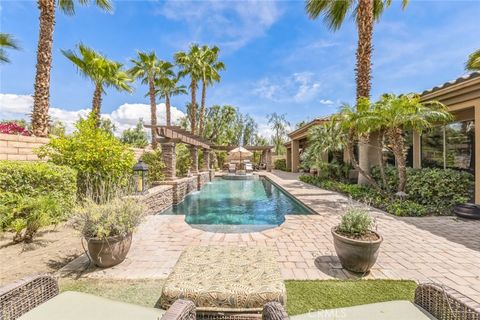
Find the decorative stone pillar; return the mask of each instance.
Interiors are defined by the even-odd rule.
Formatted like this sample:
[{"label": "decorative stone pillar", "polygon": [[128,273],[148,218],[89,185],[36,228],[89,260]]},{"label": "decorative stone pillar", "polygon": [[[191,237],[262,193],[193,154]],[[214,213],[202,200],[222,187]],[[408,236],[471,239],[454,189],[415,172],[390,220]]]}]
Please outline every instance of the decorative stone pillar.
[{"label": "decorative stone pillar", "polygon": [[299,170],[300,157],[299,152],[300,154],[299,145],[299,140],[292,140],[291,143],[291,172],[298,172]]},{"label": "decorative stone pillar", "polygon": [[198,147],[196,146],[190,146],[190,153],[192,161],[190,170],[192,175],[196,175],[199,173],[198,166]]},{"label": "decorative stone pillar", "polygon": [[287,147],[286,152],[286,166],[288,171],[291,171],[292,167],[292,151],[291,147]]},{"label": "decorative stone pillar", "polygon": [[413,164],[412,164],[414,169],[420,169],[421,167],[421,136],[418,132],[414,131],[413,134],[412,144],[413,154]]},{"label": "decorative stone pillar", "polygon": [[164,171],[166,180],[172,180],[176,179],[176,152],[175,143],[167,142],[169,143],[162,143],[161,146],[162,155],[162,159],[165,165],[166,166]]},{"label": "decorative stone pillar", "polygon": [[267,150],[266,157],[266,168],[268,172],[271,172],[272,170],[272,165],[271,150],[269,150],[271,149]]},{"label": "decorative stone pillar", "polygon": [[210,167],[210,150],[208,149],[203,149],[203,159],[204,159],[202,171],[209,171]]}]

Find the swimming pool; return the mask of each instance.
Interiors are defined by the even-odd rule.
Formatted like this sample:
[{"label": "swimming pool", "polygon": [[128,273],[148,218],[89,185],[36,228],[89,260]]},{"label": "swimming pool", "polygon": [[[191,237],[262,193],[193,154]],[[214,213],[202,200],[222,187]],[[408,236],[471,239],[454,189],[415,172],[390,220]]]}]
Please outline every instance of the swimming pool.
[{"label": "swimming pool", "polygon": [[235,232],[256,231],[277,226],[285,222],[285,215],[298,214],[311,214],[312,212],[280,189],[267,179],[261,178],[250,180],[228,180],[216,177],[212,182],[206,184],[200,191],[189,194],[184,201],[165,210],[161,214],[185,215],[185,221],[189,224],[208,231],[218,231]]}]

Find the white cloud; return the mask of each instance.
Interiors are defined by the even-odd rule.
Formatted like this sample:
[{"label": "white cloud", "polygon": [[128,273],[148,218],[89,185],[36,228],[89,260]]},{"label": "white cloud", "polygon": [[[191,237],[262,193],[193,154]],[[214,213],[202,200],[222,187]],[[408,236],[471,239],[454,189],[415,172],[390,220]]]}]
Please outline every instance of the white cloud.
[{"label": "white cloud", "polygon": [[274,78],[264,78],[257,82],[253,91],[257,96],[277,102],[286,102],[305,103],[314,100],[317,96],[321,88],[320,82],[315,79],[313,73],[309,72],[299,72],[286,77]]},{"label": "white cloud", "polygon": [[329,105],[331,105],[335,103],[331,100],[327,99],[322,99],[318,102],[320,102],[320,104]]},{"label": "white cloud", "polygon": [[30,95],[3,94],[1,94],[0,92],[0,110],[2,113],[6,113],[25,114],[30,113],[33,105],[33,97]]},{"label": "white cloud", "polygon": [[278,20],[281,15],[281,11],[279,7],[279,3],[275,1],[256,0],[236,1],[217,1],[213,0],[191,1],[182,1],[168,0],[155,12],[171,20],[182,21],[188,24],[192,37],[197,38],[193,41],[203,42],[214,41],[224,48],[235,50],[242,47],[254,39],[265,35],[266,31]]},{"label": "white cloud", "polygon": [[[110,113],[103,113],[101,117],[110,118],[117,128],[116,134],[121,134],[125,129],[134,127],[140,117],[147,124],[151,122],[150,115],[150,105],[140,103],[134,104],[125,103],[121,105],[116,109]],[[0,93],[0,117],[5,119],[22,118],[27,119],[30,112],[33,106],[33,97],[29,95],[3,94]],[[81,117],[85,117],[90,111],[89,107],[73,111],[60,108],[50,107],[49,114],[52,120],[59,120],[66,124],[67,132],[72,132],[76,121]],[[166,111],[164,102],[157,105],[157,122],[164,125],[166,117]],[[177,123],[185,114],[180,110],[172,106],[171,111],[172,122]]]}]

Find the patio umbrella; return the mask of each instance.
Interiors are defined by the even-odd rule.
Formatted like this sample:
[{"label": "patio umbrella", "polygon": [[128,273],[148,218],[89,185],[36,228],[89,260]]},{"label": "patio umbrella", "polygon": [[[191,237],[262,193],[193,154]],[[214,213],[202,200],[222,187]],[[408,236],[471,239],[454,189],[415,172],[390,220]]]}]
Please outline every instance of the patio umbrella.
[{"label": "patio umbrella", "polygon": [[234,149],[229,152],[229,157],[233,159],[233,158],[237,159],[237,158],[241,160],[252,156],[253,154],[253,153],[246,149],[242,147],[239,147]]}]

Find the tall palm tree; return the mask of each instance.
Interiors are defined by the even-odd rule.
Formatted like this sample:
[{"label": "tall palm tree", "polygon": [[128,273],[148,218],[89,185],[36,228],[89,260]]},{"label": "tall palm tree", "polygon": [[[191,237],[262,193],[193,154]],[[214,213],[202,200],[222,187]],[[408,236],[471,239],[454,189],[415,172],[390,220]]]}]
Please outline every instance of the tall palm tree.
[{"label": "tall palm tree", "polygon": [[[36,72],[34,89],[34,103],[32,115],[32,130],[34,135],[39,136],[48,136],[48,113],[50,101],[50,75],[52,63],[52,56],[53,36],[55,21],[55,13],[57,5],[56,0],[37,0],[38,7],[40,11],[40,24],[39,37],[37,51],[37,57]],[[93,1],[100,9],[108,12],[112,11],[112,5],[111,0],[78,0],[79,5],[87,5]],[[68,15],[73,15],[75,12],[74,0],[58,0],[58,6],[61,11]]]},{"label": "tall palm tree", "polygon": [[480,49],[476,50],[476,51],[469,55],[469,57],[465,65],[465,69],[468,71],[472,71],[472,72],[476,71],[480,71]]},{"label": "tall palm tree", "polygon": [[190,118],[191,126],[191,133],[195,134],[197,124],[195,115],[197,114],[196,92],[198,83],[202,78],[202,51],[200,47],[196,44],[192,44],[188,52],[178,52],[174,55],[176,64],[180,67],[179,76],[183,77],[188,75],[190,77],[190,81],[191,101],[190,106],[192,106],[191,114]]},{"label": "tall palm tree", "polygon": [[[329,28],[335,31],[340,28],[349,12],[354,16],[357,24],[358,40],[356,55],[356,66],[355,70],[356,76],[356,95],[357,101],[362,98],[370,98],[371,84],[371,73],[372,65],[371,61],[373,29],[374,22],[378,21],[385,8],[391,4],[392,0],[306,0],[306,10],[311,19],[317,19],[321,14]],[[364,170],[368,172],[370,164],[368,154],[373,151],[368,144],[368,136],[359,144],[360,161],[360,165]],[[409,0],[402,0],[402,7],[405,8]],[[371,135],[370,139],[374,145],[377,137]],[[359,182],[364,184],[363,176],[359,175]]]},{"label": "tall palm tree", "polygon": [[112,87],[119,91],[123,91],[132,92],[133,90],[129,83],[133,81],[123,69],[123,64],[110,60],[103,55],[84,45],[81,44],[78,46],[80,55],[70,50],[62,50],[63,55],[69,59],[77,68],[80,73],[84,76],[91,79],[95,86],[92,103],[92,112],[98,127],[100,123],[100,116],[102,97],[106,87]]},{"label": "tall palm tree", "polygon": [[204,135],[205,111],[206,95],[206,90],[207,86],[220,81],[220,76],[219,71],[224,70],[226,65],[222,62],[218,61],[219,50],[221,50],[216,46],[210,47],[206,45],[201,47],[202,55],[202,60],[201,58],[202,66],[201,71],[202,77],[201,82],[202,80],[201,110],[200,115],[199,135]]},{"label": "tall palm tree", "polygon": [[165,76],[157,78],[155,83],[156,87],[156,92],[160,97],[161,99],[165,99],[166,113],[166,125],[169,126],[171,125],[171,97],[182,94],[187,94],[187,90],[185,85],[179,85],[179,77],[173,74],[171,76],[166,74],[165,72]]},{"label": "tall palm tree", "polygon": [[6,53],[6,49],[16,49],[16,50],[20,49],[17,43],[17,42],[11,34],[4,33],[0,33],[0,63],[10,63],[10,61]]},{"label": "tall palm tree", "polygon": [[[133,78],[142,79],[142,84],[147,84],[149,89],[148,94],[150,99],[151,117],[151,121],[152,129],[151,127],[152,141],[152,148],[156,149],[158,144],[156,137],[157,114],[156,105],[155,83],[155,79],[161,70],[162,66],[166,63],[157,59],[155,52],[146,53],[144,52],[138,52],[136,60],[132,59],[131,62],[135,65],[127,71]],[[169,62],[168,65],[173,66]]]}]

